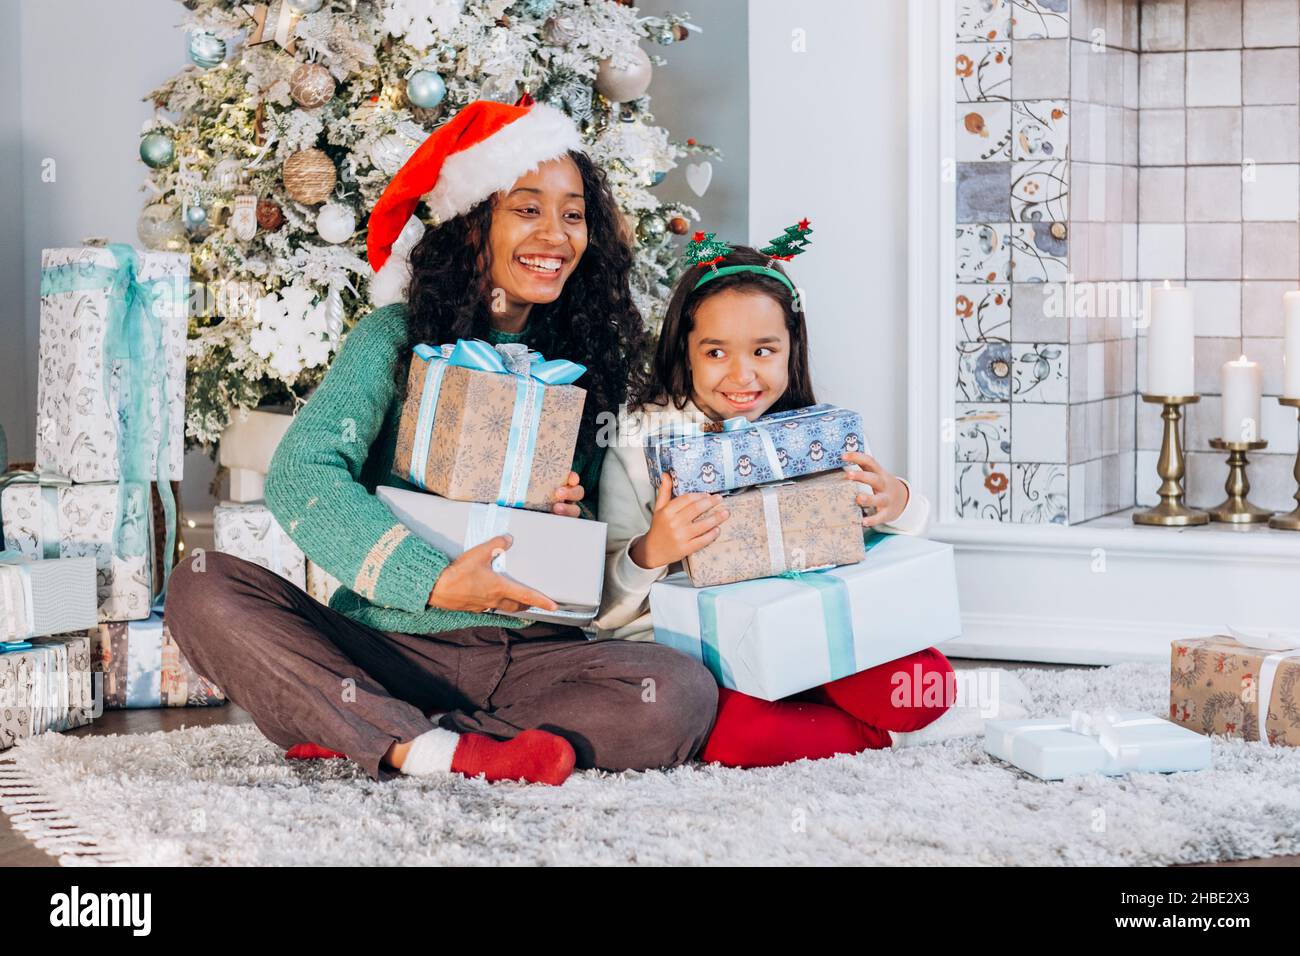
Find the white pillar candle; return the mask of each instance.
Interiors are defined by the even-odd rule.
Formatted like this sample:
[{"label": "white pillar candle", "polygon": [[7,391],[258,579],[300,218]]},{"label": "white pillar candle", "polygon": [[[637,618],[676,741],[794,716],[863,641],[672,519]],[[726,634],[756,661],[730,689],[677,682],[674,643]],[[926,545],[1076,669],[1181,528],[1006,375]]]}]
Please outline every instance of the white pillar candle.
[{"label": "white pillar candle", "polygon": [[1259,429],[1262,382],[1260,366],[1243,355],[1237,360],[1226,362],[1221,366],[1222,394],[1222,409],[1221,436],[1225,441],[1233,442],[1256,440],[1259,436]]},{"label": "white pillar candle", "polygon": [[1283,397],[1300,398],[1300,291],[1289,291],[1284,294],[1284,372]]},{"label": "white pillar candle", "polygon": [[1164,287],[1150,290],[1150,318],[1147,334],[1147,372],[1146,393],[1155,395],[1182,396],[1195,394],[1194,377],[1194,348],[1193,299],[1191,290],[1183,288],[1171,288],[1167,280]]}]

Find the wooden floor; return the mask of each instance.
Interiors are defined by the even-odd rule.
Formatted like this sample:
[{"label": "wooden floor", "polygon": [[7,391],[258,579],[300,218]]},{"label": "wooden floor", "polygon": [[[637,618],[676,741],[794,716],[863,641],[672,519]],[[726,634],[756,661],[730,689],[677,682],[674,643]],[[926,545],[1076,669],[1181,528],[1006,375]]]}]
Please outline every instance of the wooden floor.
[{"label": "wooden floor", "polygon": [[[146,733],[209,725],[251,723],[251,717],[244,711],[231,703],[220,707],[107,711],[91,725],[67,732],[73,735],[97,735]],[[57,861],[13,830],[7,816],[0,812],[0,867],[27,866],[58,866]],[[1300,855],[1265,859],[1203,864],[1197,866],[1233,867],[1238,866],[1300,866]],[[1019,662],[990,662],[951,658],[952,663],[958,668],[996,665],[1000,667],[1056,669],[1066,666]]]}]

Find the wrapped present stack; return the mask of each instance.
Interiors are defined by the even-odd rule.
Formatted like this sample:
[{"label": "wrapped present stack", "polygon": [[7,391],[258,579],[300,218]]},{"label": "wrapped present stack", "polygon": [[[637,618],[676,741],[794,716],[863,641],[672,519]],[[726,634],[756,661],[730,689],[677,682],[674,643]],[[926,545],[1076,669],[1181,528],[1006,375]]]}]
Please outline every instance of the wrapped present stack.
[{"label": "wrapped present stack", "polygon": [[702,660],[722,686],[770,701],[894,660],[960,635],[961,629],[952,546],[913,537],[864,530],[857,496],[864,486],[844,478],[845,452],[868,452],[860,416],[847,409],[821,404],[757,418],[669,427],[645,438],[645,453],[652,484],[657,488],[666,474],[676,495],[701,492],[722,494],[730,515],[713,542],[686,558],[684,570],[653,584],[650,601],[655,640]]},{"label": "wrapped present stack", "polygon": [[[165,681],[164,654],[134,655],[137,634],[150,634],[161,625],[161,604],[175,547],[177,519],[172,484],[182,479],[184,448],[185,344],[187,335],[190,264],[187,254],[139,251],[122,244],[44,250],[42,257],[35,464],[0,474],[0,525],[7,560],[0,561],[0,599],[6,620],[2,637],[32,644],[25,648],[12,643],[2,657],[6,684],[29,693],[30,706],[7,710],[1,747],[25,735],[87,723],[95,709],[81,699],[89,679],[74,687],[48,676],[59,668],[105,666],[95,649],[104,628],[118,632],[122,665],[140,681],[150,669]],[[161,502],[162,526],[155,522],[153,496]],[[36,703],[42,692],[50,702]]]},{"label": "wrapped present stack", "polygon": [[376,492],[402,524],[452,558],[501,533],[511,532],[515,543],[494,565],[499,573],[548,595],[560,606],[556,612],[528,609],[517,616],[584,626],[594,619],[600,603],[604,570],[605,524],[550,513],[555,491],[564,485],[572,466],[586,392],[573,384],[586,370],[583,366],[561,359],[548,360],[519,343],[494,345],[478,340],[461,340],[454,344],[417,346],[412,357],[392,474],[413,489],[381,486]]}]

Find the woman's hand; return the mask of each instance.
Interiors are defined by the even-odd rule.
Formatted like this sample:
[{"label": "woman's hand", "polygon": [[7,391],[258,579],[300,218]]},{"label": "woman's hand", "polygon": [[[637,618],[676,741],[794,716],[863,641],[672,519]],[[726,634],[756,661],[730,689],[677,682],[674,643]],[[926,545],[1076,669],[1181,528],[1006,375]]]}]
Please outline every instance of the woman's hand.
[{"label": "woman's hand", "polygon": [[428,600],[428,605],[449,610],[480,612],[494,610],[512,614],[533,606],[547,610],[557,610],[557,604],[542,593],[510,580],[494,571],[491,566],[493,560],[511,547],[513,537],[504,533],[466,551],[447,566],[439,576]]},{"label": "woman's hand", "polygon": [[729,511],[721,505],[722,495],[697,492],[673,498],[671,478],[664,474],[659,487],[650,529],[632,544],[629,553],[636,564],[646,569],[662,567],[680,560],[704,548],[719,536],[721,523],[729,517]]},{"label": "woman's hand", "polygon": [[845,472],[846,478],[867,485],[874,493],[861,493],[857,495],[857,503],[864,508],[874,508],[874,512],[863,517],[863,526],[868,527],[891,522],[898,518],[906,507],[909,495],[906,484],[883,468],[872,456],[858,452],[845,452],[842,457],[844,462],[858,465],[863,470]]},{"label": "woman's hand", "polygon": [[552,513],[571,517],[581,517],[581,512],[576,502],[581,501],[585,494],[578,474],[571,471],[564,485],[557,489],[552,507]]}]

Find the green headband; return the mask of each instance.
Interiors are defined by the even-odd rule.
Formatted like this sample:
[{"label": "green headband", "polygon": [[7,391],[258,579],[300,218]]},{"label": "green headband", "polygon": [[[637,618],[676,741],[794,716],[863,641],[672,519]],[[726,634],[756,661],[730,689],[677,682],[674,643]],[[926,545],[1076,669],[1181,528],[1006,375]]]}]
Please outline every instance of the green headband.
[{"label": "green headband", "polygon": [[775,278],[783,284],[796,296],[797,291],[789,278],[771,266],[774,261],[788,261],[805,250],[808,243],[807,236],[811,231],[809,220],[803,219],[799,223],[786,227],[781,236],[776,237],[766,246],[759,250],[761,254],[769,256],[769,264],[765,266],[750,264],[731,265],[718,268],[717,264],[734,250],[730,245],[716,238],[714,233],[697,232],[685,250],[684,258],[688,265],[707,267],[695,284],[694,289],[718,277],[739,273],[750,272]]}]

